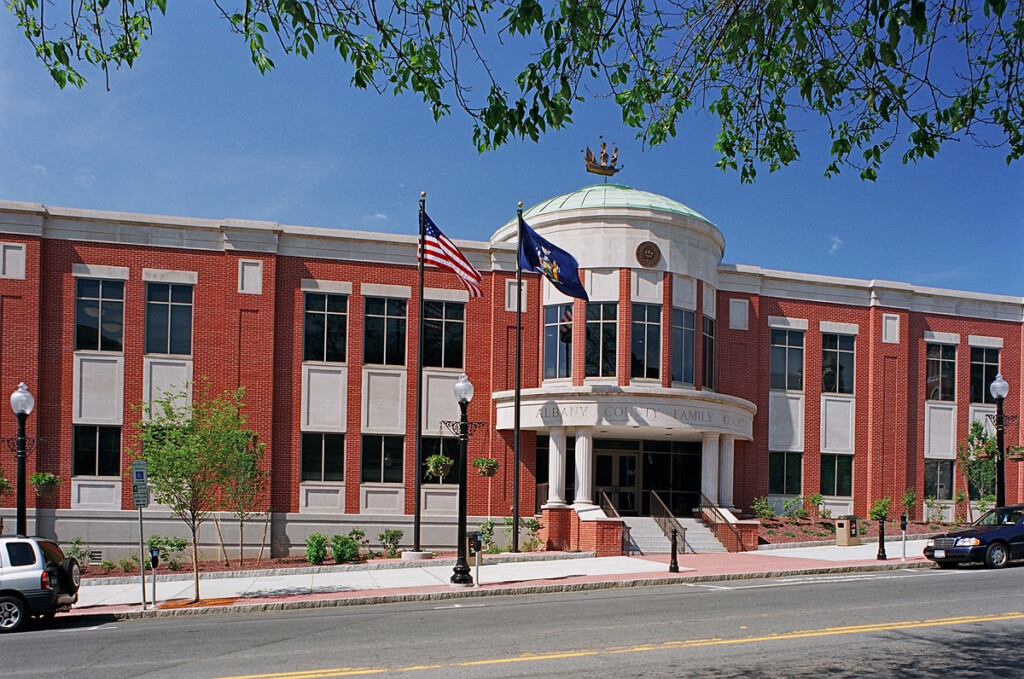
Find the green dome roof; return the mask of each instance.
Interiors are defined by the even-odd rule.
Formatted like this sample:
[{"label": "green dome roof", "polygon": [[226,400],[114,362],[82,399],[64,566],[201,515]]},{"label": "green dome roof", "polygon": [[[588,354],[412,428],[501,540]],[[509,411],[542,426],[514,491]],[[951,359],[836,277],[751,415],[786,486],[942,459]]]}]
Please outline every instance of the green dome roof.
[{"label": "green dome roof", "polygon": [[524,217],[532,217],[567,210],[583,209],[634,208],[662,211],[692,217],[711,224],[709,220],[684,204],[660,195],[615,184],[599,184],[582,188],[576,191],[552,198],[536,205],[524,212]]}]

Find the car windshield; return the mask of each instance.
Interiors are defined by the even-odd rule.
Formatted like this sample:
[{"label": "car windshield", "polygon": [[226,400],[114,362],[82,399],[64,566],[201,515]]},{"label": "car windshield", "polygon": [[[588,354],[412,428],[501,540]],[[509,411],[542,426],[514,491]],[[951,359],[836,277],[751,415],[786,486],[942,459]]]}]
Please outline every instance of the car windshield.
[{"label": "car windshield", "polygon": [[979,526],[988,525],[1012,525],[1018,522],[1024,513],[1024,510],[1013,508],[1000,508],[991,510],[980,517],[973,525]]}]

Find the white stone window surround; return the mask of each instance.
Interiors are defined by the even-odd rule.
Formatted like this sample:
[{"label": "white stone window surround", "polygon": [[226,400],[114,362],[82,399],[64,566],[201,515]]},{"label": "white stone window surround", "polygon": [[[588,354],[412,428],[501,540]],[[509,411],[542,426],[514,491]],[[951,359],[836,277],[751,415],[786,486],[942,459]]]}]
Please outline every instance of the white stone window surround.
[{"label": "white stone window surround", "polygon": [[618,302],[619,296],[619,274],[617,269],[598,269],[587,272],[585,287],[591,302]]},{"label": "white stone window surround", "polygon": [[808,320],[806,319],[773,316],[768,316],[768,328],[801,330],[806,331],[808,328]]},{"label": "white stone window surround", "polygon": [[26,245],[22,243],[0,242],[0,278],[7,279],[24,280],[26,276]]},{"label": "white stone window surround", "polygon": [[[517,282],[515,278],[505,280],[505,311],[514,313],[517,311],[515,290]],[[528,311],[528,281],[523,279],[521,290],[521,308],[524,313]]]},{"label": "white stone window surround", "polygon": [[263,260],[240,259],[238,263],[238,284],[237,293],[242,294],[262,295]]},{"label": "white stone window surround", "polygon": [[194,285],[198,285],[198,272],[193,271],[175,270],[152,269],[144,268],[142,274],[143,282],[173,283]]},{"label": "white stone window surround", "polygon": [[890,344],[899,344],[900,340],[900,317],[895,314],[883,314],[882,329],[882,342]]},{"label": "white stone window surround", "polygon": [[929,344],[936,344],[959,345],[961,342],[961,336],[957,333],[953,333],[929,331],[925,330],[923,334],[924,341]]},{"label": "white stone window surround", "polygon": [[729,299],[729,330],[740,330],[744,331],[749,329],[749,301],[745,299]]},{"label": "white stone window surround", "polygon": [[819,321],[819,331],[823,334],[849,335],[856,336],[859,334],[859,325],[854,323],[845,323],[826,321]]},{"label": "white stone window surround", "polygon": [[691,278],[678,275],[674,275],[673,280],[673,296],[672,303],[673,307],[691,311],[696,311],[696,279]]},{"label": "white stone window surround", "polygon": [[663,304],[663,275],[662,271],[631,270],[630,274],[631,280],[631,302],[654,304]]},{"label": "white stone window surround", "polygon": [[713,319],[716,319],[717,309],[717,290],[708,283],[704,283],[703,288],[702,311],[704,315]]},{"label": "white stone window surround", "polygon": [[968,335],[968,345],[971,347],[984,348],[1003,349],[1004,341],[1002,337],[990,337],[984,336]]},{"label": "white stone window surround", "polygon": [[299,484],[300,499],[299,506],[299,513],[318,513],[341,514],[345,513],[345,483],[340,481],[322,482],[304,481]]},{"label": "white stone window surround", "polygon": [[77,278],[92,278],[127,281],[129,279],[130,271],[130,267],[98,265],[94,265],[79,263],[72,263],[72,275]]},{"label": "white stone window surround", "polygon": [[368,297],[394,298],[401,299],[410,299],[412,296],[412,288],[409,286],[380,284],[362,283],[360,287],[361,296]]},{"label": "white stone window surround", "polygon": [[352,295],[353,286],[351,282],[314,279],[301,279],[300,286],[300,290],[307,292],[315,292],[344,295]]}]

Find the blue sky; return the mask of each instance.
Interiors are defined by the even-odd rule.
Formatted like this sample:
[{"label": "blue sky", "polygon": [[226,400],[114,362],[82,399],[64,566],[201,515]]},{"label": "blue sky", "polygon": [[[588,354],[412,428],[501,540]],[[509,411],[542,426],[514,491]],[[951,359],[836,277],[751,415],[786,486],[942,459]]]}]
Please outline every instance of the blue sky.
[{"label": "blue sky", "polygon": [[715,170],[714,123],[701,114],[686,117],[675,140],[646,152],[611,103],[597,99],[580,107],[571,128],[481,155],[471,145],[471,122],[458,112],[436,124],[419,99],[351,90],[348,67],[325,51],[309,61],[279,55],[275,72],[262,77],[250,63],[247,48],[214,14],[213,3],[170,3],[170,16],[157,19],[156,32],[133,70],[114,71],[108,92],[101,73],[91,72],[85,90],[58,90],[35,58],[7,9],[0,9],[0,199],[39,202],[47,205],[219,219],[230,218],[395,233],[415,233],[418,193],[427,190],[430,216],[450,237],[483,240],[514,216],[518,200],[526,206],[603,180],[584,171],[581,150],[597,147],[599,134],[620,147],[619,183],[673,197],[704,215],[718,226],[726,238],[725,262],[808,273],[901,281],[935,287],[1024,296],[1024,161],[1007,167],[1002,150],[983,150],[967,143],[948,145],[935,160],[905,166],[891,153],[876,183],[862,182],[852,171],[832,180],[821,177],[829,141],[810,128],[801,145],[803,160],[771,176],[763,169],[755,186],[739,184],[738,175]]}]

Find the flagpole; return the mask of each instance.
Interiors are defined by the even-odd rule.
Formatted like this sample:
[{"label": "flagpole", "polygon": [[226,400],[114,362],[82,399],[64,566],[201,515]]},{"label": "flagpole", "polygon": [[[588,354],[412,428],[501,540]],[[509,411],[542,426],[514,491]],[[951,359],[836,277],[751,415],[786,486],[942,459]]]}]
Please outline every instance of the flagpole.
[{"label": "flagpole", "polygon": [[425,208],[425,200],[426,194],[424,190],[419,201],[419,238],[418,267],[419,299],[418,307],[417,360],[415,428],[414,505],[414,539],[413,552],[421,552],[421,479],[422,457],[422,395],[423,361],[424,303]]},{"label": "flagpole", "polygon": [[515,553],[519,552],[519,501],[520,479],[519,481],[521,424],[520,420],[521,390],[522,290],[522,268],[521,259],[523,243],[522,234],[522,202],[520,201],[517,208],[518,238],[516,265],[516,289],[517,293],[516,314],[515,381],[514,392],[514,439],[513,462],[513,523],[511,552]]}]

